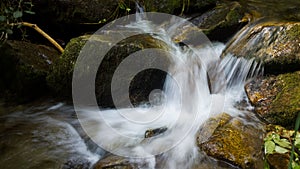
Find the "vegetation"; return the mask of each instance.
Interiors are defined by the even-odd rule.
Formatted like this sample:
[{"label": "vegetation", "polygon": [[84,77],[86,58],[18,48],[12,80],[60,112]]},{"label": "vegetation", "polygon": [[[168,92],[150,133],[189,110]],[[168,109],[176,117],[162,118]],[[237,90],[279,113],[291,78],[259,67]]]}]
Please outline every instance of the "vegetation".
[{"label": "vegetation", "polygon": [[[7,40],[8,36],[9,35],[13,34],[13,30],[14,26],[16,26],[15,23],[19,23],[22,22],[22,18],[24,14],[25,13],[30,15],[35,14],[32,10],[33,4],[32,5],[32,0],[2,0],[0,3],[0,39],[2,42]],[[19,29],[23,32],[23,37],[25,37],[26,32],[24,29]],[[17,27],[21,28],[22,24],[18,24]]]},{"label": "vegetation", "polygon": [[[299,153],[300,145],[300,133],[298,132],[300,120],[300,116],[298,116],[295,131],[291,130],[287,130],[284,128],[280,126],[276,125],[269,125],[267,130],[269,130],[264,140],[264,147],[266,158],[265,167],[263,168],[267,169],[272,168],[269,163],[270,163],[275,166],[284,165],[285,167],[289,166],[289,169],[299,169],[300,167],[300,162],[299,158],[300,152]],[[271,158],[271,156],[276,156],[276,158]],[[289,156],[289,161],[288,159]]]},{"label": "vegetation", "polygon": [[1,2],[0,15],[0,33],[1,31],[0,37],[0,41],[1,41],[0,45],[4,43],[8,38],[8,34],[13,34],[13,29],[15,26],[20,29],[23,34],[23,38],[25,37],[26,33],[25,29],[21,29],[22,26],[31,27],[52,43],[61,53],[64,51],[62,47],[53,39],[46,33],[35,24],[32,24],[27,22],[23,22],[22,18],[24,13],[31,14],[36,14],[32,11],[33,3],[32,5],[32,0],[4,0]]}]

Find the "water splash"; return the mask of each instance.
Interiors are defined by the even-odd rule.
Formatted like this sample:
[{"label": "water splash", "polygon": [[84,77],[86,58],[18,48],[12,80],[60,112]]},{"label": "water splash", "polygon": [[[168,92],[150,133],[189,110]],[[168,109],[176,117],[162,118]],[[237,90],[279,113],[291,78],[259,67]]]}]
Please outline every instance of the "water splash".
[{"label": "water splash", "polygon": [[[219,113],[226,112],[234,116],[239,115],[241,112],[234,107],[235,103],[241,100],[245,94],[243,88],[246,79],[259,73],[255,68],[260,66],[253,60],[247,60],[228,55],[222,59],[219,57],[225,45],[218,43],[211,44],[207,43],[201,44],[200,47],[190,46],[183,48],[173,42],[177,27],[183,27],[184,22],[179,22],[174,25],[164,25],[158,26],[145,19],[147,14],[142,14],[135,17],[137,21],[125,26],[128,29],[138,30],[144,33],[151,33],[152,36],[168,44],[168,51],[170,54],[170,64],[162,95],[158,96],[162,103],[158,105],[144,106],[134,108],[114,109],[101,111],[91,108],[85,108],[81,110],[82,119],[85,123],[84,127],[88,129],[89,135],[107,151],[130,158],[133,163],[139,163],[143,164],[141,168],[157,168],[157,160],[159,160],[159,168],[192,168],[196,163],[200,163],[202,156],[196,145],[196,136],[200,126],[210,117]],[[166,127],[167,131],[160,135],[149,139],[144,139],[145,130],[159,128]]]}]

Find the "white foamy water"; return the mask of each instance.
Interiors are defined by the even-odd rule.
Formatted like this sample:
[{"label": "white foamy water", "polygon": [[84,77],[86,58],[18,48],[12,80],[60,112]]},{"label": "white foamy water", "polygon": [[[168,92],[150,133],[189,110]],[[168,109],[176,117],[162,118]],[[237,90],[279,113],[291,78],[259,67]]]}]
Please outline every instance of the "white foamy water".
[{"label": "white foamy water", "polygon": [[[219,57],[225,45],[221,43],[216,43],[210,44],[206,43],[196,47],[191,46],[182,48],[171,40],[175,34],[176,27],[181,27],[182,22],[177,25],[172,25],[167,28],[154,25],[150,22],[142,19],[146,16],[137,17],[136,22],[126,26],[127,29],[138,29],[145,33],[156,33],[152,36],[167,43],[171,62],[162,95],[164,97],[156,99],[163,101],[158,105],[146,106],[131,108],[104,110],[101,111],[96,108],[86,108],[79,110],[81,122],[91,138],[104,149],[115,154],[131,158],[133,163],[141,163],[141,168],[157,168],[157,155],[159,155],[159,168],[192,168],[196,163],[200,163],[202,157],[196,144],[196,136],[200,126],[211,116],[224,112],[236,116],[242,113],[234,107],[235,103],[242,100],[245,95],[243,87],[247,77],[256,75],[259,72],[255,69],[260,66],[252,60],[247,60],[230,56],[220,59]],[[162,127],[168,128],[165,132],[152,138],[144,139],[145,130],[160,128]]]}]

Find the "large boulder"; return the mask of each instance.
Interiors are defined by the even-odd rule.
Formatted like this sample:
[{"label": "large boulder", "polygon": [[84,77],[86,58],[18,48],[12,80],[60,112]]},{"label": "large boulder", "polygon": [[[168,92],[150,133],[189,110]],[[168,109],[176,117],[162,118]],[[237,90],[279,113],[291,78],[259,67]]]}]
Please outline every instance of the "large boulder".
[{"label": "large boulder", "polygon": [[50,70],[52,64],[59,56],[59,52],[54,49],[54,48],[42,45],[38,45],[23,41],[14,41],[8,40],[0,49],[1,50],[0,59],[0,95],[10,100],[18,102],[24,102],[29,101],[38,97],[48,94],[48,89],[46,81],[46,77]]},{"label": "large boulder", "polygon": [[260,20],[252,24],[245,27],[232,38],[223,52],[222,57],[228,54],[232,54],[238,57],[250,58],[254,58],[258,61],[263,63],[264,67],[265,73],[271,74],[275,74],[300,70],[300,24],[299,22],[281,22]]},{"label": "large boulder", "polygon": [[[93,40],[89,40],[90,36],[83,36],[72,39],[68,44],[64,52],[58,60],[54,63],[52,72],[47,78],[49,86],[59,95],[63,95],[69,97],[71,96],[72,79],[74,66],[81,50],[87,41],[96,45],[93,50],[98,50],[98,46],[111,48],[100,63],[95,81],[95,91],[98,103],[100,107],[115,107],[114,103],[112,99],[111,86],[113,76],[120,63],[128,56],[133,53],[144,49],[153,48],[157,48],[161,49],[166,47],[165,43],[149,35],[145,34],[146,35],[136,35],[123,40],[112,47],[111,45],[112,40],[108,38],[100,35],[93,36]],[[148,97],[151,91],[155,89],[162,89],[165,79],[166,73],[157,69],[148,69],[137,73],[134,77],[130,77],[130,84],[129,88],[130,100],[134,105],[144,102],[148,102]],[[168,66],[168,57],[162,53],[162,58],[164,58],[162,64],[167,64],[164,66]],[[125,93],[118,98],[120,100],[125,100],[129,97]],[[127,77],[124,71],[124,75],[116,80],[122,80]],[[153,60],[153,63],[147,63],[150,68],[152,64],[158,63]],[[143,64],[137,62],[133,63],[132,68],[136,64]],[[136,58],[137,61],[142,59]],[[129,66],[127,70],[131,70]],[[120,84],[121,86],[125,84]],[[119,83],[125,82],[123,81]]]},{"label": "large boulder", "polygon": [[268,123],[277,124],[288,127],[292,127],[294,124],[297,116],[300,111],[300,72],[298,72],[283,74],[276,76],[263,77],[255,79],[248,83],[245,87],[248,97],[251,103],[255,107],[255,111],[260,117],[268,122]]},{"label": "large boulder", "polygon": [[262,150],[263,142],[262,138],[263,134],[263,128],[260,124],[255,126],[249,123],[245,123],[244,120],[240,119],[236,117],[232,117],[225,113],[209,119],[201,128],[198,134],[197,141],[198,146],[208,155],[220,160],[228,162],[236,166],[243,168],[263,168],[263,158]]}]

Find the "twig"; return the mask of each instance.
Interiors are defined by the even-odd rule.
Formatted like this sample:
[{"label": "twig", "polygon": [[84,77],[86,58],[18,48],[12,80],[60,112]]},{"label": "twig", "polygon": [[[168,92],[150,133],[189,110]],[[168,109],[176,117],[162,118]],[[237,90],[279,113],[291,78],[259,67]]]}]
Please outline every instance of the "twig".
[{"label": "twig", "polygon": [[39,33],[43,36],[51,43],[62,53],[64,52],[64,49],[51,37],[41,29],[35,24],[30,23],[26,22],[19,22],[17,23],[13,23],[9,24],[12,26],[16,26],[20,25],[30,27],[37,31]]}]

